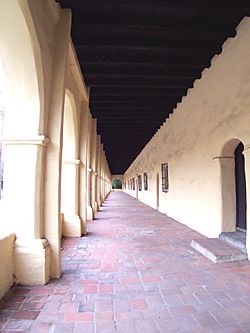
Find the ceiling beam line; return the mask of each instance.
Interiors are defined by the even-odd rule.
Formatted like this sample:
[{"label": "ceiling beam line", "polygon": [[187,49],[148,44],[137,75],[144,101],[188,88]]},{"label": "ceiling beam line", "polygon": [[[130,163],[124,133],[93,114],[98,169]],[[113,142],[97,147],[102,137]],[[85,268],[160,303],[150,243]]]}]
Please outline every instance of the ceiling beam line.
[{"label": "ceiling beam line", "polygon": [[130,95],[145,95],[143,94],[152,95],[158,95],[158,94],[162,95],[177,96],[181,95],[181,96],[186,92],[186,88],[173,88],[157,86],[152,87],[152,86],[139,87],[133,86],[135,87],[126,86],[128,87],[119,87],[113,86],[109,87],[94,87],[90,89],[90,94],[95,96],[98,95]]},{"label": "ceiling beam line", "polygon": [[144,25],[137,24],[133,25],[125,24],[112,24],[88,23],[79,23],[73,27],[72,32],[74,34],[84,34],[97,37],[106,35],[109,36],[114,34],[114,37],[118,37],[123,36],[126,34],[139,36],[142,35],[146,35],[150,37],[158,34],[160,39],[165,38],[173,39],[173,36],[179,35],[186,36],[187,33],[189,37],[202,38],[206,35],[206,37],[210,37],[210,40],[217,37],[222,37],[226,34],[228,35],[231,31],[235,33],[235,31],[233,28],[229,28],[224,25],[220,25],[217,30],[209,29],[205,26],[200,28],[198,31],[196,27],[192,27],[190,24],[173,26],[173,24],[169,24],[169,26],[167,22],[164,26]]},{"label": "ceiling beam line", "polygon": [[81,52],[84,52],[85,54],[90,53],[94,51],[96,53],[101,51],[103,53],[108,52],[112,53],[117,52],[124,54],[124,52],[129,53],[137,52],[159,53],[159,52],[167,54],[183,54],[196,56],[198,54],[205,56],[212,51],[210,47],[205,49],[201,48],[202,49],[192,47],[189,43],[189,47],[184,47],[178,44],[178,45],[173,47],[159,46],[143,46],[137,45],[133,46],[129,45],[116,45],[118,46],[112,44],[108,45],[86,45],[78,43],[75,43],[75,47],[78,54],[81,56]]}]

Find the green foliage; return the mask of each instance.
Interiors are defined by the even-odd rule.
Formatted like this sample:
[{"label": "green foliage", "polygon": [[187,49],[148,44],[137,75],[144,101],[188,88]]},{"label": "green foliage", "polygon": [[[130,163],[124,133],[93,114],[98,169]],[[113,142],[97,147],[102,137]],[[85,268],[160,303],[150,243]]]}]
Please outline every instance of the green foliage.
[{"label": "green foliage", "polygon": [[112,189],[122,189],[122,182],[118,179],[114,179],[112,183]]}]

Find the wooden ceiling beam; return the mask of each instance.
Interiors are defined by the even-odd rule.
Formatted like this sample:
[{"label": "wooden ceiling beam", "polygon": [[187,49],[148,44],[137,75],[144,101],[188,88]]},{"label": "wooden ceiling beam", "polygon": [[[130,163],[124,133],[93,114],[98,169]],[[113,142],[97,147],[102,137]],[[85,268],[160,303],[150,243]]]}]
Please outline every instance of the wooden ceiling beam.
[{"label": "wooden ceiling beam", "polygon": [[196,48],[216,48],[225,40],[225,36],[235,36],[235,29],[231,28],[230,32],[227,27],[221,26],[219,30],[212,30],[208,28],[206,30],[194,28],[190,26],[175,27],[171,26],[157,27],[152,26],[109,24],[78,24],[72,31],[74,41],[76,45],[86,45],[90,46],[97,45],[122,45],[161,46],[163,47],[167,45],[179,48],[184,46]]},{"label": "wooden ceiling beam", "polygon": [[72,7],[73,15],[76,24],[89,23],[115,24],[138,25],[163,26],[172,24],[177,26],[181,24],[184,25],[190,24],[199,28],[206,27],[210,23],[212,29],[217,29],[222,26],[226,26],[233,22],[235,18],[239,18],[239,20],[243,17],[244,13],[249,15],[249,2],[246,0],[241,0],[229,2],[225,0],[215,1],[217,0],[203,1],[192,0],[180,1],[158,1],[156,6],[155,1],[143,1],[139,0],[135,1],[118,1],[88,0],[59,0],[64,8]]},{"label": "wooden ceiling beam", "polygon": [[90,95],[95,95],[93,96],[102,95],[102,96],[106,94],[110,96],[110,94],[114,96],[123,94],[128,96],[131,95],[159,95],[178,96],[182,96],[185,94],[186,90],[185,88],[175,88],[163,86],[143,86],[145,87],[137,86],[132,86],[134,87],[128,86],[119,87],[115,86],[106,86],[104,87],[94,87],[90,89]]},{"label": "wooden ceiling beam", "polygon": [[116,63],[92,63],[80,62],[81,67],[84,73],[84,76],[95,75],[107,75],[111,76],[116,75],[129,75],[138,76],[142,75],[155,76],[161,76],[187,78],[193,78],[198,77],[202,70],[202,65],[186,65],[188,64],[181,65],[171,64],[173,65],[165,64],[159,64],[155,63],[146,64]]},{"label": "wooden ceiling beam", "polygon": [[176,102],[176,99],[178,99],[178,96],[157,95],[146,95],[148,94],[143,95],[95,95],[97,96],[91,95],[90,100],[90,104],[93,100],[93,103],[99,102],[98,103],[104,102],[103,103],[112,101],[117,102],[124,102],[131,101],[136,103],[138,102],[142,102],[142,103],[147,101],[151,102],[153,101],[157,102],[159,101],[172,102]]},{"label": "wooden ceiling beam", "polygon": [[180,88],[186,88],[191,86],[195,78],[185,78],[157,76],[150,76],[144,75],[146,76],[120,75],[89,75],[85,77],[85,82],[91,87],[105,86],[106,84],[110,85],[110,84],[118,86],[147,86],[148,84],[152,86],[154,85],[157,86],[161,85],[169,87]]},{"label": "wooden ceiling beam", "polygon": [[[220,52],[220,48],[194,49],[191,45],[188,47],[184,47],[181,45],[174,47],[166,47],[146,46],[114,45],[81,45],[77,44],[75,46],[77,54],[81,63],[90,61],[95,62],[130,62],[143,63],[145,62],[160,63],[164,62],[170,64],[193,64],[197,65],[207,60],[210,55]],[[145,57],[145,59],[141,59],[141,57]]]}]

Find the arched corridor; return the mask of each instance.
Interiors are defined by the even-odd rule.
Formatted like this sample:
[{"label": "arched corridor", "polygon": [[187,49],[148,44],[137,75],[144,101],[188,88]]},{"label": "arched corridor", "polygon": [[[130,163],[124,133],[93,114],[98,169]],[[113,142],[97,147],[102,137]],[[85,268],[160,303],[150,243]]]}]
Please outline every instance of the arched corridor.
[{"label": "arched corridor", "polygon": [[[123,1],[111,0],[0,0],[0,93],[4,91],[4,106],[0,105],[0,116],[4,117],[0,140],[1,166],[0,181],[4,183],[0,204],[0,332],[39,333],[153,333],[226,333],[250,331],[249,273],[250,243],[250,77],[250,1],[242,0],[237,2],[217,1],[162,1],[144,0]],[[198,237],[201,243],[224,244],[217,252],[219,258],[236,261],[230,264],[212,263],[191,248]],[[234,248],[222,241],[229,233],[234,240],[242,236]]]},{"label": "arched corridor", "polygon": [[62,266],[63,275],[61,279],[50,281],[48,285],[36,287],[18,286],[12,288],[1,302],[0,323],[0,332],[10,332],[59,333],[93,333],[115,332],[120,333],[137,333],[146,332],[151,333],[184,332],[210,333],[229,332],[249,332],[250,328],[249,281],[250,265],[249,261],[216,265],[190,248],[191,238],[202,237],[198,233],[143,204],[122,192],[112,192],[97,215],[95,220],[88,224],[88,237],[63,239]]}]

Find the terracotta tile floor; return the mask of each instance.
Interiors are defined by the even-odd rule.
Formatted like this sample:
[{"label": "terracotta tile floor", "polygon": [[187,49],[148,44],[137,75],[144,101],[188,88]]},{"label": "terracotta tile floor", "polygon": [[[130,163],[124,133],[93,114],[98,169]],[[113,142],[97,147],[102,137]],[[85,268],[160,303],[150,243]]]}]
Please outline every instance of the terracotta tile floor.
[{"label": "terracotta tile floor", "polygon": [[231,333],[250,332],[250,263],[245,261],[216,265],[190,248],[191,238],[202,238],[199,234],[155,211],[123,193],[111,193],[94,222],[88,224],[89,236],[79,239],[63,239],[62,259],[63,275],[60,280],[53,280],[46,286],[32,287],[16,286],[11,289],[1,303],[0,320],[0,332],[69,333],[109,333],[113,332],[128,333],[166,333],[170,332],[209,333]]}]

